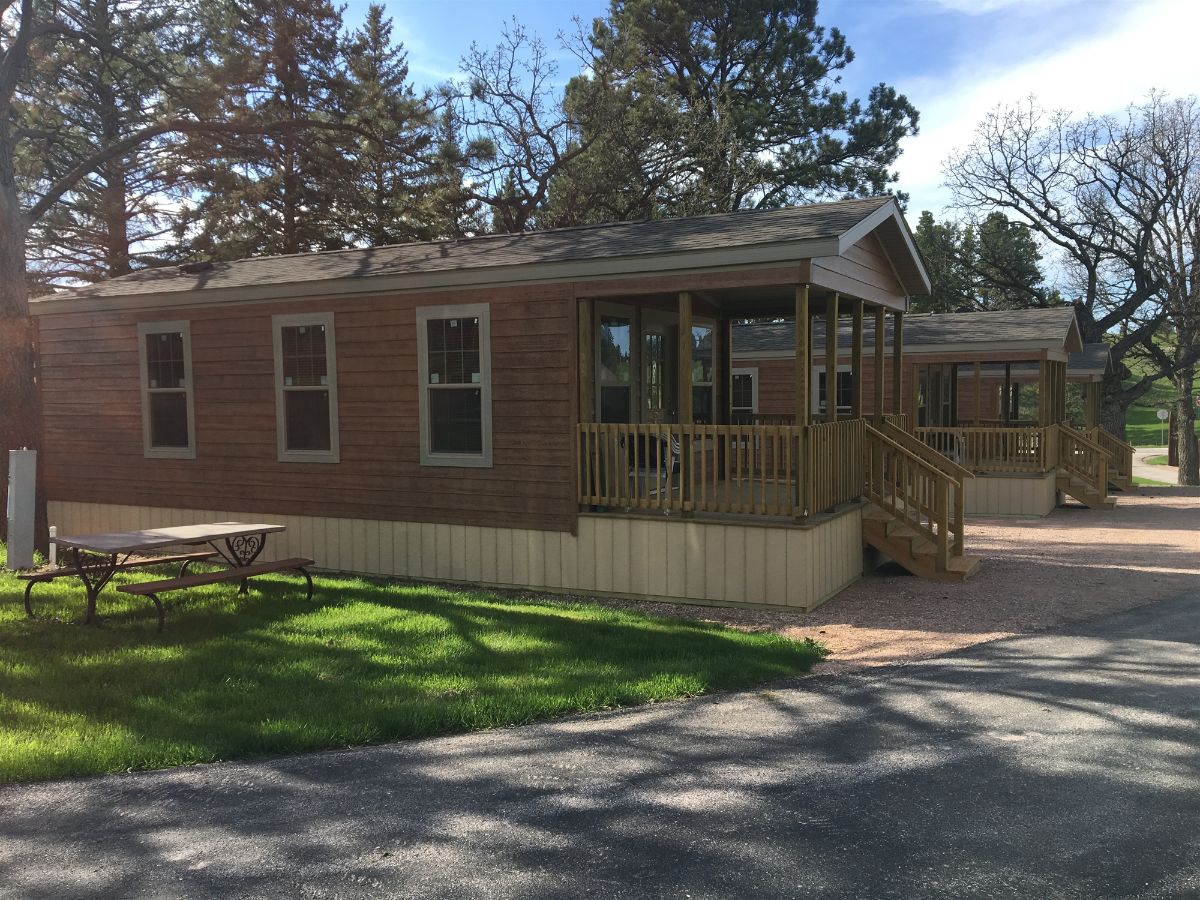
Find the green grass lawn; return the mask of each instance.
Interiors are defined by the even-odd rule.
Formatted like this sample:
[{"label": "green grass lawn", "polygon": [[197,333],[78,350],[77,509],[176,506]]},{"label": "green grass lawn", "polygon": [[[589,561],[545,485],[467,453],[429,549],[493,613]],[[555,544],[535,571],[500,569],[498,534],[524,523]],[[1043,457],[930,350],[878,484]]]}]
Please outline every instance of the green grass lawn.
[{"label": "green grass lawn", "polygon": [[1165,454],[1149,456],[1144,458],[1143,462],[1150,465],[1160,465],[1164,466],[1169,464],[1169,457]]},{"label": "green grass lawn", "polygon": [[[1163,446],[1164,442],[1163,437],[1165,431],[1156,415],[1157,408],[1168,408],[1164,406],[1149,407],[1145,406],[1130,406],[1126,412],[1126,440],[1136,447],[1148,447]],[[1200,435],[1200,421],[1196,426],[1197,434]]]},{"label": "green grass lawn", "polygon": [[[24,583],[5,570],[0,573],[0,781],[94,774],[353,745],[515,724],[567,713],[684,697],[712,690],[740,687],[808,670],[824,653],[819,645],[697,622],[647,616],[588,604],[528,599],[346,577],[318,577],[313,601],[305,603],[302,584],[293,576],[256,579],[250,595],[239,602],[229,583],[167,596],[167,629],[158,635],[151,603],[108,589],[100,598],[101,628],[81,626],[84,598],[79,584],[65,580],[34,586],[35,620],[27,620],[20,601]],[[143,569],[128,580],[162,577]]]},{"label": "green grass lawn", "polygon": [[1133,476],[1132,481],[1135,486],[1149,486],[1158,487],[1163,486],[1168,487],[1175,486],[1170,483],[1149,479],[1139,476]]}]

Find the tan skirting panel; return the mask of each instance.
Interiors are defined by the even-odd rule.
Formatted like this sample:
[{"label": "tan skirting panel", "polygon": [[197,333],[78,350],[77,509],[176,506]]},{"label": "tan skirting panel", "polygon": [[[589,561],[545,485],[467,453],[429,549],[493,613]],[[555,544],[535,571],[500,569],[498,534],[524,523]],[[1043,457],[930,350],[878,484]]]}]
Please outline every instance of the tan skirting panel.
[{"label": "tan skirting panel", "polygon": [[981,515],[1044,516],[1053,511],[1056,505],[1057,496],[1054,472],[1042,474],[1014,474],[978,475],[973,479],[966,480],[964,486],[964,506],[966,515]]},{"label": "tan skirting panel", "polygon": [[578,537],[567,533],[471,526],[253,514],[51,501],[48,518],[61,535],[127,530],[220,521],[264,521],[285,525],[287,532],[270,537],[263,559],[297,556],[313,558],[320,568],[355,573],[544,590],[729,605],[770,605],[808,611],[833,596],[862,574],[861,512],[858,506],[810,525],[748,525],[654,517],[590,514],[580,515]]}]

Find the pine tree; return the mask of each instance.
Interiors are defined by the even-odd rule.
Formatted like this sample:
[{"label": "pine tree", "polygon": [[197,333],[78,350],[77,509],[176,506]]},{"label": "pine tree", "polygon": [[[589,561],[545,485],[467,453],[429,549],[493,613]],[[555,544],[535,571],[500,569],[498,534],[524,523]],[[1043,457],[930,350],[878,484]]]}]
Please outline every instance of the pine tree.
[{"label": "pine tree", "polygon": [[372,134],[390,136],[386,142],[360,136],[353,140],[348,161],[347,180],[336,199],[348,239],[357,244],[376,245],[440,237],[438,226],[429,215],[425,198],[434,165],[432,115],[427,97],[418,97],[409,82],[409,72],[404,46],[392,42],[393,23],[380,4],[370,5],[363,25],[350,36],[345,51],[349,79],[348,92],[349,120]]},{"label": "pine tree", "polygon": [[[72,28],[91,37],[51,43],[32,58],[17,117],[30,139],[18,147],[17,167],[28,179],[61,177],[82,157],[115,146],[186,100],[181,77],[189,59],[199,51],[192,10],[186,2],[158,0],[78,0],[72,6]],[[39,293],[56,284],[99,281],[159,262],[171,251],[168,242],[176,218],[181,188],[178,169],[171,165],[170,138],[164,134],[100,162],[65,193],[59,203],[31,227],[27,237],[27,257],[32,288]]]},{"label": "pine tree", "polygon": [[[189,150],[195,165],[193,176],[205,194],[195,210],[200,227],[191,240],[193,252],[220,258],[238,258],[258,254],[287,254],[345,247],[351,238],[338,216],[338,197],[349,176],[349,132],[302,126],[308,121],[338,126],[348,122],[349,83],[342,71],[341,45],[342,15],[328,0],[226,0],[206,7],[207,28],[222,38],[212,74],[212,118],[247,127],[247,133],[199,136]],[[260,123],[293,123],[297,126],[250,134]]]}]

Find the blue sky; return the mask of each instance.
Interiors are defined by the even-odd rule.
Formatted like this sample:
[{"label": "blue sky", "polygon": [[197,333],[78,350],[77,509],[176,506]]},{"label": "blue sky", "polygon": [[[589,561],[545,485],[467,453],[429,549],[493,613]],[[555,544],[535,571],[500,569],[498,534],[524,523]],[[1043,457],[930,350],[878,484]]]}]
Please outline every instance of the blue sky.
[{"label": "blue sky", "polygon": [[[940,163],[954,148],[966,145],[979,119],[997,103],[1018,101],[1033,95],[1047,108],[1099,113],[1117,112],[1155,87],[1177,96],[1200,92],[1200,54],[1194,44],[1200,29],[1200,3],[1195,0],[837,0],[823,0],[818,18],[824,25],[840,27],[857,56],[844,75],[844,84],[854,95],[864,95],[870,86],[884,80],[908,96],[922,113],[921,134],[906,141],[899,164],[900,187],[912,195],[910,215],[928,207],[940,212],[949,199],[941,185]],[[412,75],[417,85],[430,86],[451,77],[471,43],[494,45],[502,24],[514,16],[554,47],[557,33],[572,29],[573,16],[587,21],[607,10],[607,0],[525,0],[519,3],[490,0],[392,1],[386,6],[409,53]],[[346,14],[348,25],[358,21],[366,7],[366,0],[352,0]],[[573,71],[574,59],[564,54],[560,65],[567,76]]]}]

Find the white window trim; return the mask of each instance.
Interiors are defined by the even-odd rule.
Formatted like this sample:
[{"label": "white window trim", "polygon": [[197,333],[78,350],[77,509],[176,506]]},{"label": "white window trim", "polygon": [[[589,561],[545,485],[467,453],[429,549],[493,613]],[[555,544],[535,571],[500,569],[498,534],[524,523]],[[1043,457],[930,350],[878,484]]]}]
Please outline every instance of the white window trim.
[{"label": "white window trim", "polygon": [[[337,379],[336,340],[334,325],[334,313],[294,314],[272,316],[273,349],[276,387],[275,391],[277,436],[277,459],[282,462],[340,463],[340,444]],[[286,444],[286,408],[284,400],[285,387],[284,382],[282,348],[282,328],[287,327],[324,325],[326,338],[326,356],[328,384],[319,387],[329,391],[330,439],[330,449],[325,451],[288,450]]]},{"label": "white window trim", "polygon": [[734,377],[739,375],[750,376],[751,380],[752,394],[752,403],[751,414],[757,414],[759,411],[759,371],[758,367],[741,367],[731,369],[730,376],[730,380],[729,395],[731,400],[730,407],[731,412],[737,409],[745,409],[743,408],[737,408],[732,405],[732,386]]},{"label": "white window trim", "polygon": [[[469,467],[488,468],[493,467],[490,310],[489,303],[449,305],[416,308],[418,373],[420,464],[427,466]],[[429,378],[427,324],[429,320],[478,317],[480,341],[480,369],[482,454],[435,453],[430,450],[430,427],[428,403]]]},{"label": "white window trim", "polygon": [[[812,366],[811,393],[811,408],[815,414],[824,413],[826,408],[819,402],[820,398],[819,388],[820,386],[820,375],[826,372],[826,366]],[[839,364],[836,369],[836,373],[852,372],[852,364]],[[837,406],[837,412],[850,412],[852,408],[848,406]],[[836,397],[836,384],[834,389]]]},{"label": "white window trim", "polygon": [[[194,387],[189,320],[162,322],[144,322],[138,324],[138,338],[144,454],[145,458],[196,459],[196,443],[194,401]],[[181,333],[183,338],[184,378],[189,445],[185,448],[155,447],[151,445],[150,389],[148,374],[148,362],[145,337],[150,334]]]}]

